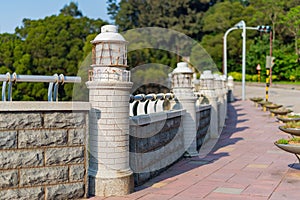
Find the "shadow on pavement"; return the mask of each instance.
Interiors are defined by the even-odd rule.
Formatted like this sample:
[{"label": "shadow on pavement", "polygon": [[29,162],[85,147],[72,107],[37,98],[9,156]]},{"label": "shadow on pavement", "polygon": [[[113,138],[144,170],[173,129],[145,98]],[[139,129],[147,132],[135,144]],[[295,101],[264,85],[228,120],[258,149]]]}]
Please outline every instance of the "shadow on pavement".
[{"label": "shadow on pavement", "polygon": [[300,170],[300,163],[291,163],[293,164],[290,164],[287,166],[293,169]]},{"label": "shadow on pavement", "polygon": [[[250,127],[237,127],[237,124],[250,120],[246,119],[238,120],[238,117],[247,114],[238,114],[237,111],[243,111],[243,108],[238,108],[243,105],[237,103],[238,101],[233,104],[228,103],[227,110],[227,118],[225,123],[226,125],[223,130],[219,138],[214,140],[209,140],[207,143],[211,142],[210,147],[206,149],[207,153],[201,153],[202,149],[201,147],[199,154],[201,155],[198,157],[186,158],[182,158],[177,162],[171,166],[165,171],[160,174],[159,176],[155,177],[144,184],[135,188],[135,192],[152,186],[156,183],[176,176],[202,166],[205,165],[210,164],[218,160],[223,157],[229,156],[229,152],[226,152],[226,148],[230,150],[230,146],[244,139],[240,137],[232,137],[236,133],[247,129]],[[222,152],[222,148],[225,148],[224,152]]]}]

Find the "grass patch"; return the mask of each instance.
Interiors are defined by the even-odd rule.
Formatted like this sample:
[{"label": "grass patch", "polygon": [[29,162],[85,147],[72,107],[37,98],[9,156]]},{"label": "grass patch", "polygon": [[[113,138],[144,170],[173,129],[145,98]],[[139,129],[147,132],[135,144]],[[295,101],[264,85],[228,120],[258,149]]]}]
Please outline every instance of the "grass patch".
[{"label": "grass patch", "polygon": [[278,84],[292,85],[300,85],[300,82],[299,81],[295,82],[283,81],[274,81],[271,83]]}]

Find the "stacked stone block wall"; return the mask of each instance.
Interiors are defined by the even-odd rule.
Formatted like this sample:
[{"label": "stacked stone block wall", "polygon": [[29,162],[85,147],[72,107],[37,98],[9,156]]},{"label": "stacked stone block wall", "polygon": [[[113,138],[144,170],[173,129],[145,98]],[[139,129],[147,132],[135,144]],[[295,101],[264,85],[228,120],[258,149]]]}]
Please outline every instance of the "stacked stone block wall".
[{"label": "stacked stone block wall", "polygon": [[88,112],[86,111],[26,111],[6,111],[0,110],[0,199],[73,199],[81,198],[86,195],[87,187],[87,162],[86,143],[88,127]]}]

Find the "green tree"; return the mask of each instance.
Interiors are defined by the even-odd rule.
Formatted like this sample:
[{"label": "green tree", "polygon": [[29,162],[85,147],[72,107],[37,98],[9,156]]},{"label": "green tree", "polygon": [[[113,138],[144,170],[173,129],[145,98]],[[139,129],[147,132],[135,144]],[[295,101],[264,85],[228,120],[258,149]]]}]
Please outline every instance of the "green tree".
[{"label": "green tree", "polygon": [[294,39],[294,45],[296,56],[297,54],[300,60],[300,55],[299,44],[298,44],[300,36],[300,6],[296,6],[298,7],[291,8],[282,18],[282,23],[286,28],[288,30],[288,34],[290,34]]},{"label": "green tree", "polygon": [[241,13],[243,12],[244,8],[239,2],[234,2],[232,3],[228,1],[224,2],[221,2],[216,4],[209,9],[205,14],[202,20],[203,30],[206,33],[211,33],[211,35],[214,35],[218,33],[223,32],[230,27],[234,26],[233,25],[241,20]]},{"label": "green tree", "polygon": [[281,24],[280,26],[281,16],[285,15],[288,10],[300,4],[300,0],[289,0],[281,1],[275,0],[277,1],[269,0],[257,0],[253,1],[250,1],[250,5],[251,5],[257,9],[252,17],[257,19],[259,25],[270,25],[272,26],[273,34],[273,41],[275,41],[278,33],[281,37],[281,35],[284,30],[283,30]]},{"label": "green tree", "polygon": [[[61,11],[59,15],[48,16],[43,19],[34,20],[28,19],[23,19],[23,26],[16,28],[16,34],[4,34],[0,35],[0,63],[0,69],[2,73],[11,72],[15,72],[19,74],[49,75],[58,74],[63,74],[67,76],[76,76],[78,72],[78,67],[87,54],[88,49],[84,49],[86,40],[90,39],[89,34],[95,35],[95,33],[99,33],[101,26],[106,23],[99,19],[95,20],[83,16],[75,3],[71,2],[70,5],[66,5]],[[17,83],[14,87],[14,94],[13,99],[20,100],[47,100],[47,91],[48,85],[41,83]],[[60,87],[59,94],[60,99],[65,100],[69,100],[72,98],[73,84],[66,84]]]},{"label": "green tree", "polygon": [[[222,68],[223,37],[226,31],[240,21],[243,20],[250,23],[246,25],[251,27],[251,24],[255,24],[251,14],[254,9],[252,6],[245,7],[238,1],[225,1],[217,3],[213,6],[207,11],[202,19],[202,23],[203,31],[205,34],[201,41],[201,44],[207,51],[211,56],[217,65],[220,71]],[[241,30],[237,30],[230,33],[227,38],[228,63],[228,71],[241,71],[242,40],[241,35]],[[247,48],[251,45],[253,41],[251,39],[258,33],[254,32],[247,32]]]},{"label": "green tree", "polygon": [[119,10],[119,6],[117,0],[107,0],[107,2],[106,2],[108,6],[107,7],[107,14],[111,16],[109,17],[113,20],[114,20]]},{"label": "green tree", "polygon": [[109,12],[114,19],[116,24],[120,26],[121,30],[126,30],[135,28],[146,27],[155,27],[169,28],[186,34],[194,38],[200,39],[202,35],[200,27],[200,21],[205,11],[212,5],[217,1],[213,0],[205,0],[193,1],[195,0],[168,1],[162,2],[158,0],[121,0],[117,7],[115,1],[111,1],[108,8]]},{"label": "green tree", "polygon": [[1,73],[3,73],[15,71],[14,61],[18,59],[21,59],[23,53],[23,49],[22,47],[23,41],[15,35],[13,34],[12,34],[5,33],[0,35],[0,67],[2,68]]},{"label": "green tree", "polygon": [[275,41],[277,30],[277,25],[279,22],[279,17],[284,11],[285,1],[281,1],[265,0],[260,0],[256,1],[253,1],[252,3],[257,9],[257,14],[253,16],[259,17],[257,18],[260,19],[261,22],[264,22],[271,23],[271,24],[273,31],[273,40]]},{"label": "green tree", "polygon": [[291,81],[300,80],[299,72],[300,68],[298,63],[297,62],[297,55],[292,52],[294,52],[293,47],[294,46],[290,44],[288,45],[282,46],[282,48],[274,50],[275,62],[275,64],[272,70],[273,70],[274,74],[278,76],[280,80],[284,80]]},{"label": "green tree", "polygon": [[60,11],[60,13],[66,16],[78,17],[82,17],[83,16],[81,11],[78,8],[78,4],[74,3],[75,2],[70,2],[70,4],[69,5],[65,5]]}]

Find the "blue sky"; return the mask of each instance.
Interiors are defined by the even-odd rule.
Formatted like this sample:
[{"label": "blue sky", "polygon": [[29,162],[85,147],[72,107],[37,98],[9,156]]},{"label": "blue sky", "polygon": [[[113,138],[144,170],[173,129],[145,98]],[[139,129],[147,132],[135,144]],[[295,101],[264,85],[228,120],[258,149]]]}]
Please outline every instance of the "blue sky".
[{"label": "blue sky", "polygon": [[96,19],[100,18],[106,21],[110,21],[109,16],[107,16],[106,4],[106,0],[1,0],[0,5],[0,33],[8,32],[9,33],[14,33],[15,28],[22,25],[22,21],[24,18],[35,19],[43,19],[44,17],[59,13],[59,10],[64,7],[64,5],[68,4],[72,1],[78,4],[79,9],[83,14],[85,16]]}]

